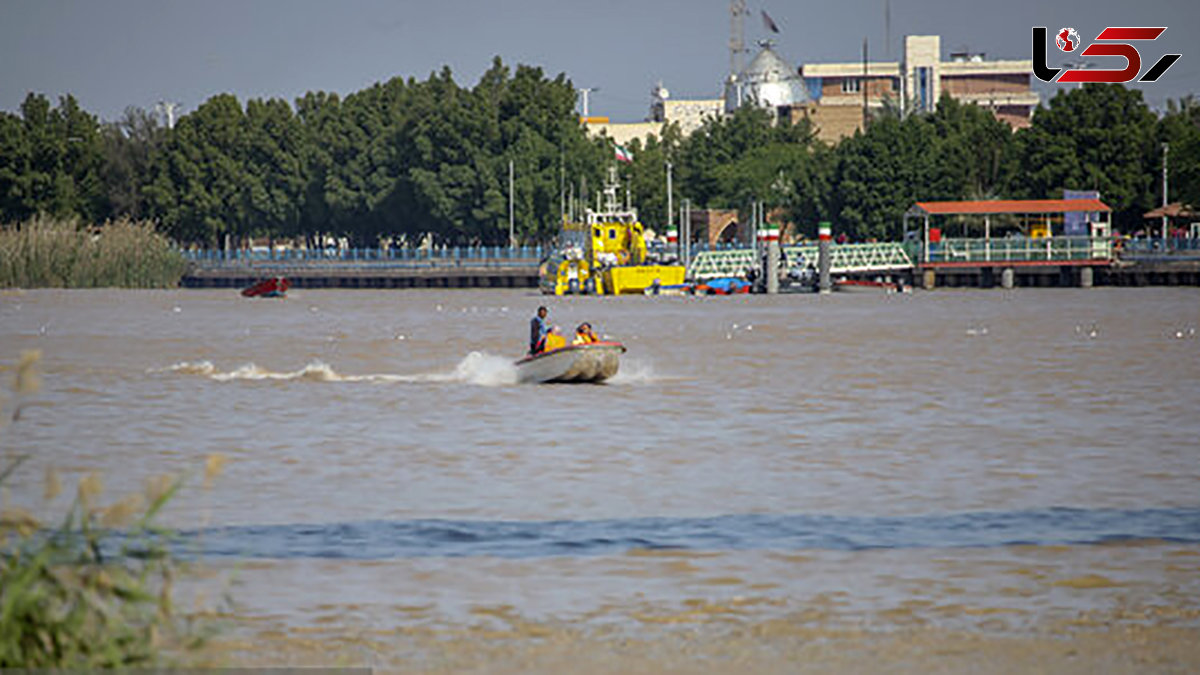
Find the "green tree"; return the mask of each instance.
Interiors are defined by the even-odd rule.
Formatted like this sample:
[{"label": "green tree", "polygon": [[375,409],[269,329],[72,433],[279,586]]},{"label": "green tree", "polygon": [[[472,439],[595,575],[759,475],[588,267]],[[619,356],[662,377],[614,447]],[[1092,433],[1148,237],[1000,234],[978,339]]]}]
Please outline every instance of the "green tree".
[{"label": "green tree", "polygon": [[304,131],[299,120],[286,102],[278,99],[263,101],[255,99],[248,102],[245,110],[246,140],[244,163],[246,181],[243,187],[247,206],[248,227],[253,233],[273,236],[299,234],[300,214],[307,185],[307,179],[303,161]]},{"label": "green tree", "polygon": [[838,229],[858,238],[898,239],[901,235],[904,213],[916,201],[933,200],[989,199],[1006,195],[1013,178],[1016,150],[1010,127],[994,118],[989,112],[974,105],[960,103],[944,95],[934,113],[900,115],[897,109],[890,109],[875,118],[865,131],[843,140],[837,147],[828,207]]},{"label": "green tree", "polygon": [[[682,136],[676,123],[663,127],[661,139],[653,134],[643,143],[641,139],[634,139],[626,148],[632,155],[634,161],[621,167],[623,181],[628,184],[633,202],[638,208],[640,220],[645,225],[661,233],[665,232],[668,219],[667,209],[666,174],[668,162],[677,162]],[[673,183],[672,207],[678,209],[684,195],[677,170],[673,170],[676,179]]]},{"label": "green tree", "polygon": [[1088,84],[1080,88],[1063,90],[1056,94],[1047,107],[1039,107],[1030,127],[1017,133],[1020,171],[1015,178],[1015,192],[1025,198],[1058,198],[1064,189],[1098,190],[1103,200],[1114,208],[1114,223],[1121,229],[1141,226],[1143,213],[1154,205],[1155,164],[1160,156],[1156,142],[1156,118],[1143,101],[1142,91],[1115,84]]},{"label": "green tree", "polygon": [[[1169,144],[1168,161],[1170,201],[1179,201],[1194,207],[1200,207],[1200,104],[1192,94],[1177,100],[1169,100],[1165,111],[1159,122],[1156,136],[1159,142]],[[1160,196],[1162,192],[1154,191],[1155,196]]]},{"label": "green tree", "polygon": [[797,223],[803,231],[814,231],[825,210],[828,198],[832,156],[828,147],[816,139],[815,131],[806,119],[794,124],[776,123],[770,112],[759,108],[746,107],[725,118],[708,120],[699,130],[681,142],[678,154],[682,190],[699,204],[711,208],[747,208],[752,201],[761,201],[770,213],[781,208],[784,219]]},{"label": "green tree", "polygon": [[151,179],[154,164],[166,141],[167,129],[159,125],[157,118],[141,108],[129,107],[118,121],[102,125],[103,160],[100,171],[105,201],[105,217],[112,219],[124,217],[139,219],[148,214],[148,206],[144,191],[146,185]]},{"label": "green tree", "polygon": [[837,146],[834,173],[828,208],[837,230],[858,238],[872,237],[885,239],[898,238],[904,212],[916,201],[926,199],[950,199],[958,197],[958,185],[951,181],[937,181],[938,170],[934,153],[937,140],[935,128],[924,116],[911,116],[902,120],[886,117],[875,120],[866,131],[845,139]]},{"label": "green tree", "polygon": [[6,113],[0,115],[0,216],[6,221],[22,220],[39,213],[65,217],[77,216],[94,221],[102,213],[104,196],[99,170],[102,160],[102,143],[97,119],[80,108],[73,96],[61,96],[57,109],[42,95],[30,93],[22,103],[20,118]]},{"label": "green tree", "polygon": [[193,112],[180,118],[155,169],[154,179],[146,189],[153,215],[160,218],[170,234],[179,241],[223,245],[226,235],[236,244],[240,238],[250,234],[249,202],[245,187],[249,179],[241,156],[247,143],[242,108],[234,95],[222,94],[210,98]]},{"label": "green tree", "polygon": [[[740,197],[722,192],[729,187],[727,171],[723,172],[721,167],[734,163],[753,150],[770,144],[775,136],[770,113],[757,107],[748,106],[739,109],[727,117],[710,119],[682,143],[678,165],[680,178],[687,193],[697,204],[711,208],[739,207],[744,204],[732,201]],[[721,178],[722,173],[726,174],[724,184]]]}]

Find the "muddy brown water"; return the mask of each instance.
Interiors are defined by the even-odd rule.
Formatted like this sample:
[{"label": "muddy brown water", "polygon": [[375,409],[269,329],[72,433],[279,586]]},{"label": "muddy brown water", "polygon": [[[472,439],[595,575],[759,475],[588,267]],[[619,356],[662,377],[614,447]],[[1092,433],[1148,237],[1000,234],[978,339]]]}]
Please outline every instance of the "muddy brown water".
[{"label": "muddy brown water", "polygon": [[[704,625],[787,625],[889,630],[918,625],[1007,636],[1088,617],[1195,628],[1200,593],[1200,300],[1195,289],[1095,289],[935,292],[901,296],[550,299],[525,291],[294,291],[284,300],[246,300],[232,291],[7,291],[0,295],[0,361],[10,370],[22,349],[42,349],[43,389],[0,438],[4,450],[33,455],[13,478],[7,499],[51,520],[67,508],[70,494],[42,501],[42,476],[53,465],[69,486],[90,470],[102,474],[109,500],[140,489],[155,474],[183,474],[188,484],[164,517],[185,533],[187,550],[223,573],[194,584],[204,605],[227,593],[239,613],[290,631],[337,624],[391,630],[540,623],[587,632]],[[552,322],[569,329],[583,320],[628,346],[618,377],[606,385],[517,385],[511,363],[525,348],[529,317],[545,302]],[[215,452],[227,458],[221,476],[204,488],[204,459]]]}]

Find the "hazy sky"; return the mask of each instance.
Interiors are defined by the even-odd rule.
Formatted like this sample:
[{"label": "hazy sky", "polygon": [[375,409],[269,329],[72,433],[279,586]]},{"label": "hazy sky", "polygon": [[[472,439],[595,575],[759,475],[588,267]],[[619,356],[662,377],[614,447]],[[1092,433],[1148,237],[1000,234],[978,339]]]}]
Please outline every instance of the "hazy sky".
[{"label": "hazy sky", "polygon": [[[389,0],[314,1],[310,0],[0,0],[0,109],[15,111],[29,90],[49,95],[74,94],[85,108],[110,121],[129,105],[151,108],[160,99],[179,101],[188,112],[214,94],[231,91],[240,98],[283,97],[291,101],[310,89],[349,93],[397,75],[423,79],[446,63],[459,82],[472,86],[497,54],[509,63],[541,65],[551,76],[564,71],[576,85],[600,88],[591,97],[591,112],[621,121],[638,121],[648,113],[650,88],[660,79],[676,98],[717,98],[730,61],[728,0]],[[905,34],[941,34],[943,54],[961,48],[986,52],[989,58],[1031,58],[1031,26],[1075,27],[1086,45],[1106,26],[1169,26],[1158,42],[1140,44],[1144,71],[1164,52],[1184,55],[1159,82],[1145,86],[1146,99],[1157,108],[1164,100],[1200,90],[1200,3],[1196,0],[1006,0],[890,0],[892,60]],[[868,37],[872,60],[887,58],[883,0],[841,0],[814,2],[752,0],[745,33],[749,44],[765,36],[759,12],[765,8],[781,29],[776,49],[792,63],[860,60],[862,39]],[[1099,57],[1098,67],[1122,67],[1118,57]],[[1066,59],[1050,45],[1051,65]]]}]

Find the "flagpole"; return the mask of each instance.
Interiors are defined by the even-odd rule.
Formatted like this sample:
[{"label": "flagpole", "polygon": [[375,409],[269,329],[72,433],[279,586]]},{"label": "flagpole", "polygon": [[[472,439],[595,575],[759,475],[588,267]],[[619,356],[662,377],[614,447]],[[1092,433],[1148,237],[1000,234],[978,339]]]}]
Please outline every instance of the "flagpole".
[{"label": "flagpole", "polygon": [[510,158],[509,165],[509,248],[515,248],[514,205],[514,163]]},{"label": "flagpole", "polygon": [[667,215],[668,217],[667,228],[668,233],[671,230],[673,223],[672,181],[672,173],[673,165],[670,161],[666,161],[666,173],[667,203]]}]

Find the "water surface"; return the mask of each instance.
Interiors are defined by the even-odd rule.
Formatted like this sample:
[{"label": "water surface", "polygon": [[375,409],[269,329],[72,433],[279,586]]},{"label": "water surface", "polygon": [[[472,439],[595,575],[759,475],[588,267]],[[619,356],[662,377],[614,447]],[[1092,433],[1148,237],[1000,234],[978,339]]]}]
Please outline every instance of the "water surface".
[{"label": "water surface", "polygon": [[[43,350],[44,388],[0,442],[34,457],[14,478],[11,499],[48,516],[63,512],[70,496],[41,502],[43,471],[54,465],[69,483],[90,471],[102,472],[110,499],[138,490],[159,473],[183,474],[188,486],[164,516],[217,564],[239,569],[232,594],[246,611],[304,624],[322,607],[338,607],[367,623],[468,619],[472,608],[506,606],[532,616],[631,618],[701,600],[762,599],[745,616],[780,615],[826,600],[836,620],[888,622],[912,602],[1012,610],[1011,626],[1037,624],[1043,617],[1158,603],[1195,607],[1200,596],[1200,417],[1200,295],[1193,289],[1102,289],[921,292],[910,296],[550,299],[523,291],[295,291],[285,300],[245,300],[232,291],[9,291],[0,296],[0,360],[10,366],[23,348]],[[603,386],[517,386],[510,362],[523,351],[531,314],[541,302],[564,329],[585,320],[630,348],[617,379]],[[227,457],[223,474],[205,489],[203,460],[214,452]],[[926,620],[974,622],[980,615],[929,612]],[[395,605],[425,607],[418,617],[396,612]]]}]

